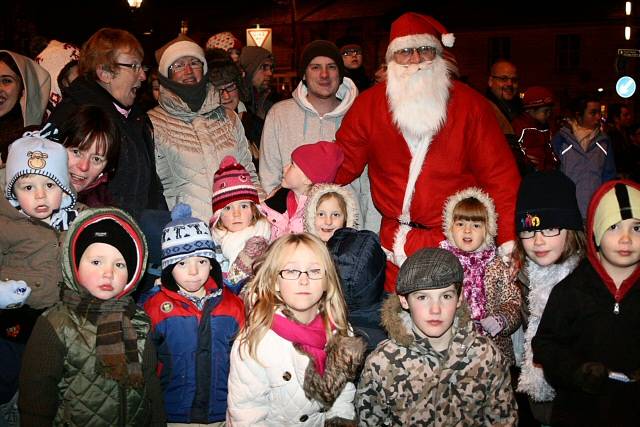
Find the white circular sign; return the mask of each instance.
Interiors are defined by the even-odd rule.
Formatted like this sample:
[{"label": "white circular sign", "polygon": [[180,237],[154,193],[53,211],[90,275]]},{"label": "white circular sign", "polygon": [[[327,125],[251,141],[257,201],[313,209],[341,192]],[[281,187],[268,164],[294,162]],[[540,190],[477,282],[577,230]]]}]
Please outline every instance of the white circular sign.
[{"label": "white circular sign", "polygon": [[632,77],[628,76],[624,76],[619,78],[616,84],[616,91],[619,96],[623,98],[629,98],[635,93],[636,89],[636,83]]}]

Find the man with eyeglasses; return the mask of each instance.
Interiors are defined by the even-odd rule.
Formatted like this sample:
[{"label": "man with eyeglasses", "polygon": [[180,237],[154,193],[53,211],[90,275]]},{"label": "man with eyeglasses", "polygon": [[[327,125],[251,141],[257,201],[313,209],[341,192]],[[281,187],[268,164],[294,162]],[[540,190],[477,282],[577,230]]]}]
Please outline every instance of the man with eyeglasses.
[{"label": "man with eyeglasses", "polygon": [[435,247],[444,239],[441,214],[443,203],[450,195],[470,186],[481,187],[494,201],[498,215],[498,242],[504,255],[510,252],[515,241],[514,214],[516,195],[520,179],[511,153],[490,107],[483,96],[453,77],[457,74],[455,60],[446,48],[453,47],[454,37],[440,23],[431,17],[415,13],[406,13],[392,23],[386,58],[388,65],[386,83],[380,83],[358,96],[336,135],[336,140],[345,153],[345,159],[336,179],[337,183],[348,183],[361,174],[368,164],[373,201],[382,215],[380,238],[387,257],[385,289],[394,293],[397,273],[405,258],[423,247]]},{"label": "man with eyeglasses", "polygon": [[228,110],[222,105],[220,92],[206,77],[208,66],[203,49],[186,36],[181,35],[155,52],[159,65],[160,96],[158,106],[148,112],[154,128],[156,167],[163,185],[165,198],[171,209],[180,201],[190,204],[195,217],[207,221],[213,215],[211,202],[214,175],[223,158],[229,155],[233,156],[247,169],[256,187],[261,188],[240,119],[235,112]]},{"label": "man with eyeglasses", "polygon": [[371,82],[364,67],[362,42],[356,36],[345,36],[337,40],[336,44],[340,50],[340,52],[344,65],[345,76],[349,78],[353,81],[360,92],[363,91],[371,86]]},{"label": "man with eyeglasses", "polygon": [[500,59],[492,64],[488,81],[488,87],[485,94],[494,110],[495,115],[502,130],[514,153],[518,153],[517,139],[511,122],[519,115],[523,112],[522,105],[518,90],[519,84],[519,80],[516,66],[511,62],[504,59]]}]

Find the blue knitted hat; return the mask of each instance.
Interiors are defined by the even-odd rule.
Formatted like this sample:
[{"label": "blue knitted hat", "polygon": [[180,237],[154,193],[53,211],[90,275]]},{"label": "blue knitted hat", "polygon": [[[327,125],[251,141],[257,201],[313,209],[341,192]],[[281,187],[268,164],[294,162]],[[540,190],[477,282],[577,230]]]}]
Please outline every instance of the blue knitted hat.
[{"label": "blue knitted hat", "polygon": [[199,219],[192,217],[192,212],[191,208],[188,204],[178,203],[171,212],[172,221],[167,224],[163,230],[161,246],[162,252],[162,270],[187,258],[197,256],[203,257],[211,259],[215,259],[214,244],[210,231],[206,223]]}]

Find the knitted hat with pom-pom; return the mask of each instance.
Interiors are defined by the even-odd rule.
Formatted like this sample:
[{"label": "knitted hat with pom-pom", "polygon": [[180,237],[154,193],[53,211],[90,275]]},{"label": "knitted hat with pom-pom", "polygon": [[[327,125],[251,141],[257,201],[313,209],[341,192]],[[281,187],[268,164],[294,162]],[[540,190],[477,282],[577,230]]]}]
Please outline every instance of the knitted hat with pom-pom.
[{"label": "knitted hat with pom-pom", "polygon": [[213,259],[215,258],[214,247],[214,243],[209,229],[206,223],[199,219],[192,217],[192,211],[190,206],[186,204],[178,203],[171,212],[172,221],[167,224],[163,230],[161,246],[162,252],[162,268],[164,269],[181,261],[186,258],[197,256]]},{"label": "knitted hat with pom-pom", "polygon": [[214,175],[213,185],[212,208],[214,215],[218,211],[234,201],[245,200],[251,201],[255,203],[259,203],[259,199],[257,190],[251,179],[251,177],[247,170],[232,156],[225,156],[221,162],[219,168]]}]

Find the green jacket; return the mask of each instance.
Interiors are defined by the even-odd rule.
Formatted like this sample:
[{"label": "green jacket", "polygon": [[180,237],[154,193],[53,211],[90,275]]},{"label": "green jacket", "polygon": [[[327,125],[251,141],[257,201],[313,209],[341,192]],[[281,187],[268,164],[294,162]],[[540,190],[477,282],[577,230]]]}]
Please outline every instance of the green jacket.
[{"label": "green jacket", "polygon": [[[60,302],[44,313],[37,323],[25,350],[20,378],[19,406],[22,426],[68,425],[73,426],[126,426],[163,425],[164,419],[160,385],[155,372],[157,362],[155,348],[147,336],[150,329],[150,320],[140,308],[130,319],[137,334],[137,347],[142,366],[145,385],[139,389],[125,386],[96,372],[97,357],[96,352],[97,325],[91,322],[85,315],[64,302]],[[86,292],[77,281],[71,249],[75,244],[79,228],[99,215],[105,215],[131,224],[132,237],[140,249],[139,261],[135,272],[120,298],[130,298],[127,294],[134,290],[146,263],[146,245],[139,227],[123,212],[115,209],[89,209],[79,216],[70,228],[65,241],[62,264],[65,287],[76,292]]]}]

